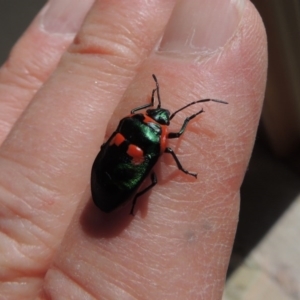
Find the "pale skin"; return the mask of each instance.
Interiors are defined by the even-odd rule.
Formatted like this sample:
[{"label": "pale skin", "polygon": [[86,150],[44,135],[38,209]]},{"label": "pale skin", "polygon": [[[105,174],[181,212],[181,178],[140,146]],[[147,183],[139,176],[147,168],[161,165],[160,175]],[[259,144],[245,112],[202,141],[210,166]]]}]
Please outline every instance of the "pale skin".
[{"label": "pale skin", "polygon": [[[221,299],[222,292],[238,219],[239,191],[252,150],[264,94],[267,62],[265,33],[260,17],[250,2],[246,1],[243,15],[233,37],[222,47],[204,59],[196,55],[171,55],[153,50],[164,30],[176,1],[126,1],[132,5],[96,0],[73,43],[73,37],[63,38],[40,31],[38,17],[16,44],[6,64],[0,70],[0,203],[0,288],[3,299],[72,299],[117,299]],[[89,186],[91,165],[102,144],[113,131],[121,118],[129,114],[131,109],[147,103],[155,86],[152,77],[153,73],[157,76],[160,86],[162,105],[172,112],[192,101],[210,97],[227,101],[228,105],[210,102],[190,107],[172,119],[171,130],[178,131],[185,117],[203,108],[205,112],[195,118],[180,139],[171,140],[169,145],[176,153],[185,169],[198,173],[198,180],[179,171],[170,155],[164,155],[155,167],[158,183],[153,190],[139,199],[135,211],[135,218],[129,215],[130,203],[111,215],[102,214],[92,203]]]}]

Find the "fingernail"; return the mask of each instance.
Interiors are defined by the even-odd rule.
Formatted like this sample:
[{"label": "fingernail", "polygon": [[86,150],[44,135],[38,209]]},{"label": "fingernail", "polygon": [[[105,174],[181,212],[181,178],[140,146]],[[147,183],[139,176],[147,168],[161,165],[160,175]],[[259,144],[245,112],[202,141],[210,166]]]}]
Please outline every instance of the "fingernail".
[{"label": "fingernail", "polygon": [[49,33],[56,34],[76,34],[81,26],[84,19],[87,13],[91,7],[95,0],[49,0],[44,10],[41,14],[41,25],[43,30]]},{"label": "fingernail", "polygon": [[225,45],[228,40],[233,36],[239,24],[242,17],[244,6],[244,0],[179,0],[176,4],[158,49],[158,52],[189,53],[212,52]]}]

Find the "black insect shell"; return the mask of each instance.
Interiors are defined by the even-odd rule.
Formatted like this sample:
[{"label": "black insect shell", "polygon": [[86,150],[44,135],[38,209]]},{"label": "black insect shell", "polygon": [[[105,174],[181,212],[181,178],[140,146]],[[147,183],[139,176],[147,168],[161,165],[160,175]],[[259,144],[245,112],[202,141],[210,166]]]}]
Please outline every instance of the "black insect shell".
[{"label": "black insect shell", "polygon": [[[95,203],[103,212],[110,212],[128,201],[135,193],[143,181],[147,176],[157,161],[161,153],[161,139],[162,129],[161,125],[156,122],[147,122],[150,118],[142,114],[135,114],[121,119],[117,129],[102,147],[100,152],[96,158],[92,168],[91,184],[92,196]],[[135,153],[137,149],[143,151]]]}]

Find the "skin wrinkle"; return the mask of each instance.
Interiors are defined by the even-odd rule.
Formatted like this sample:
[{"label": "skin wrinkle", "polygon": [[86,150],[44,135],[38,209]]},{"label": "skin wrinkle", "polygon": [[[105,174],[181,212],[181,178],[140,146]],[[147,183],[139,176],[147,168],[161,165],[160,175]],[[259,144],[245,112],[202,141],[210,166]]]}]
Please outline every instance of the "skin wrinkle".
[{"label": "skin wrinkle", "polygon": [[[46,238],[42,237],[49,235],[48,231],[42,228],[32,221],[24,220],[24,218],[17,218],[8,218],[1,221],[1,226],[2,228],[1,233],[7,236],[11,240],[23,248],[28,248],[29,251],[31,251],[34,244],[38,244],[37,241],[41,243],[41,247],[38,248],[40,252],[44,247],[46,251],[51,250],[55,247],[53,243],[49,244],[46,242]],[[30,224],[31,231],[27,231],[21,230],[16,231],[8,230],[5,231],[3,230],[9,226],[5,225],[5,224],[13,222],[13,221],[17,221],[22,224],[23,223],[27,225]],[[19,226],[23,228],[27,228],[29,226]],[[23,240],[19,237],[22,236]],[[24,238],[26,235],[26,241]],[[30,243],[29,241],[30,238]]]},{"label": "skin wrinkle", "polygon": [[[14,164],[20,166],[24,171],[25,172],[20,172],[18,175],[19,176],[28,180],[32,183],[37,187],[36,191],[38,192],[38,195],[42,188],[43,189],[45,195],[49,194],[48,199],[51,194],[53,198],[53,195],[58,195],[60,191],[54,186],[50,186],[49,184],[52,180],[48,181],[46,177],[43,181],[41,178],[37,171],[35,171],[35,165],[33,166],[26,166],[26,164],[29,160],[24,159],[20,160],[21,156],[15,157],[13,158],[12,156],[4,155],[2,151],[1,157],[7,162],[5,167],[8,168],[7,163],[10,164]],[[51,163],[41,159],[38,161],[34,161],[36,162],[34,163],[39,165],[41,169],[47,168],[48,165],[51,169],[52,164],[48,164]],[[61,173],[59,168],[57,171],[58,174]],[[17,169],[21,169],[18,166]],[[36,190],[33,187],[32,190]],[[64,169],[64,166],[61,168]],[[48,178],[51,179],[51,176]],[[21,176],[19,174],[21,173]],[[10,192],[13,193],[13,191]]]},{"label": "skin wrinkle", "polygon": [[[17,241],[13,239],[13,237],[6,235],[9,240],[12,240],[14,247],[11,247],[8,256],[13,256],[12,254],[18,253],[20,257],[20,262],[25,257],[27,262],[23,265],[27,265],[31,261],[35,269],[39,270],[39,261],[35,263],[34,260],[39,260],[38,258],[41,254],[50,253],[54,246],[55,248],[55,243],[50,244],[48,245],[40,235],[41,229],[36,226],[34,227],[38,230],[33,230],[30,232],[23,230],[22,234],[25,236],[30,236],[26,238],[32,241],[32,243],[21,241]],[[34,243],[37,240],[42,244],[36,248]],[[32,268],[32,270],[25,272],[31,274],[33,270]],[[11,251],[12,248],[16,249],[16,252]],[[33,243],[32,239],[34,238],[35,240]],[[19,265],[16,267],[18,268],[21,266]],[[41,271],[36,271],[40,273],[41,275]],[[17,234],[21,234],[18,231]]]},{"label": "skin wrinkle", "polygon": [[[36,276],[42,274],[41,268],[39,266],[40,257],[44,255],[51,252],[51,246],[54,247],[54,243],[50,246],[45,243],[40,234],[34,234],[36,233],[23,231],[21,232],[17,232],[16,235],[20,235],[22,232],[22,238],[27,237],[27,240],[31,239],[31,243],[22,241],[15,241],[11,231],[2,233],[3,242],[2,251],[7,249],[7,253],[1,258],[2,262],[6,261],[8,266],[10,266],[10,270],[18,270],[24,274],[29,276],[36,273]],[[19,264],[15,259],[13,264],[10,257],[14,257],[17,253]],[[42,243],[40,246],[34,246],[34,242],[38,242],[36,240]],[[25,268],[29,265],[33,265],[26,272]],[[8,250],[8,243],[8,242],[10,242],[10,246]],[[40,233],[41,229],[37,228]],[[5,240],[5,234],[7,238]],[[35,229],[31,231],[36,231]]]},{"label": "skin wrinkle", "polygon": [[[92,292],[87,290],[86,287],[81,284],[78,280],[76,280],[75,276],[71,276],[71,274],[69,274],[63,271],[63,269],[58,267],[59,266],[54,266],[51,272],[56,272],[60,273],[60,276],[65,278],[64,279],[64,280],[67,279],[67,281],[71,282],[72,285],[76,285],[75,286],[80,288],[80,290],[83,290],[87,295],[92,297],[95,299],[97,299],[97,296],[92,294]],[[47,288],[45,291],[47,296]],[[46,280],[47,282],[47,277]]]},{"label": "skin wrinkle", "polygon": [[[99,95],[105,96],[104,91],[103,89],[94,84],[94,80],[92,78],[92,73],[91,71],[90,83],[89,81],[89,77],[85,76],[83,79],[91,84],[92,82],[92,87],[91,85],[92,90],[96,90],[91,95],[94,95],[92,99],[90,95],[90,89],[87,93],[90,98],[88,102],[89,104],[88,108],[94,106],[95,101],[100,101],[95,96],[101,94]],[[116,81],[112,88],[109,88],[114,91],[118,95],[120,91],[120,87],[118,85],[118,80],[116,80]],[[81,114],[83,113],[90,117],[90,113],[96,114],[97,112],[96,110],[92,110],[92,112],[90,108],[86,113],[86,109],[79,113]],[[115,94],[111,94],[111,93],[107,95],[107,99],[109,99],[116,96],[113,95]],[[89,118],[81,117],[80,118],[80,114],[77,118],[80,120],[82,119],[84,120],[89,120]],[[78,80],[78,75],[73,72],[74,76],[74,80]],[[104,75],[103,71],[105,70],[101,70],[98,77],[100,77]],[[75,56],[75,60],[81,69],[81,66],[83,69],[82,62],[79,65]],[[86,121],[84,125],[89,127],[89,125],[88,121]],[[105,73],[106,77],[110,77],[110,73]],[[97,68],[97,64],[94,64],[92,69]],[[80,123],[75,127],[77,128],[81,128]],[[80,74],[80,70],[77,70],[76,73]],[[78,102],[78,106],[82,106],[80,102]],[[102,105],[107,105],[104,101]],[[108,119],[109,115],[104,118]],[[85,62],[86,60],[86,55],[84,60]],[[71,91],[75,94],[77,92]],[[124,74],[122,77],[125,78]],[[90,65],[86,66],[84,67],[90,67],[88,66]],[[71,58],[69,57],[69,59],[73,59]],[[89,72],[86,73],[89,74]],[[76,67],[76,62],[75,65]],[[92,125],[95,126],[97,125]],[[87,127],[82,127],[85,128]]]},{"label": "skin wrinkle", "polygon": [[[128,70],[130,67],[130,62],[123,59],[113,59],[106,57],[102,58],[98,57],[95,62],[95,58],[82,54],[80,55],[72,53],[68,53],[63,57],[65,58],[60,67],[60,71],[68,71],[59,75],[63,77],[72,75],[76,81],[82,82],[80,86],[76,87],[79,89],[79,94],[85,99],[90,99],[90,101],[86,101],[89,105],[93,105],[95,107],[94,103],[99,100],[97,95],[102,95],[104,98],[106,93],[107,95],[106,99],[111,99],[120,95],[122,86],[118,85],[120,81],[129,80],[131,74]],[[119,75],[114,75],[115,81],[111,82],[112,71],[117,72]],[[95,84],[95,78],[102,78],[101,82],[101,85]],[[90,86],[88,90],[81,87],[85,83],[86,86]],[[69,63],[67,65],[66,61],[72,62],[72,66],[70,70]],[[77,106],[83,106],[80,101]],[[102,81],[108,83],[102,85]],[[106,104],[104,100],[103,105]]]},{"label": "skin wrinkle", "polygon": [[[68,52],[64,54],[62,63],[61,63],[57,72],[60,76],[65,77],[69,77],[69,73],[76,78],[81,79],[77,81],[85,80],[90,83],[94,83],[95,79],[101,78],[101,85],[96,85],[94,88],[96,93],[88,93],[84,90],[80,90],[81,93],[87,93],[87,95],[94,98],[97,94],[99,92],[103,91],[112,93],[117,86],[117,82],[111,83],[110,77],[113,73],[111,72],[118,70],[118,74],[115,75],[116,81],[120,80],[120,77],[127,78],[127,74],[129,74],[129,71],[127,71],[127,66],[129,65],[130,61],[124,58],[114,58],[109,56],[99,57],[90,56],[90,55]],[[110,85],[114,88],[106,90],[105,90],[106,84],[102,85],[102,79],[106,83],[110,82]],[[123,72],[128,72],[126,73],[123,76]]]},{"label": "skin wrinkle", "polygon": [[[2,162],[0,161],[6,168],[7,166],[7,164],[12,164],[18,167],[19,165],[22,169],[26,170],[33,171],[34,168],[28,163],[28,160],[21,161],[19,158],[21,157],[19,156],[15,157],[17,156],[11,157],[13,156],[9,155],[3,151],[2,151],[0,155],[0,160],[2,160]],[[6,145],[2,146],[5,147],[5,146]],[[14,169],[13,167],[12,170]]]},{"label": "skin wrinkle", "polygon": [[[1,187],[5,189],[7,192],[13,196],[8,196],[8,200],[9,199],[17,197],[20,200],[16,201],[19,208],[20,202],[26,206],[26,211],[30,212],[30,215],[34,215],[34,210],[41,208],[45,204],[49,204],[46,199],[53,199],[50,204],[54,203],[54,199],[58,199],[62,196],[59,190],[55,191],[52,187],[48,187],[45,183],[43,186],[42,181],[38,181],[35,179],[36,177],[34,174],[30,176],[30,174],[25,172],[21,172],[24,180],[30,181],[30,185],[34,185],[36,187],[31,187],[31,190],[37,194],[33,197],[37,200],[32,207],[23,195],[23,184],[19,189],[13,190],[14,185],[10,186],[4,186],[5,181],[2,181]],[[25,219],[31,219],[26,215],[21,216]],[[34,193],[30,193],[29,197],[32,199]],[[19,190],[20,196],[15,192]],[[17,213],[18,208],[14,213],[14,214],[18,214]],[[7,181],[7,184],[10,184],[10,181]],[[33,170],[32,173],[36,173]],[[10,202],[5,202],[8,204]],[[24,212],[24,208],[22,211]]]},{"label": "skin wrinkle", "polygon": [[[32,74],[32,79],[36,78],[43,83],[55,67],[62,51],[67,47],[74,37],[72,35],[67,38],[61,36],[59,38],[52,35],[45,35],[45,33],[41,31],[35,19],[28,29],[30,34],[20,40],[12,49],[4,66],[10,69],[17,67],[17,71],[24,70],[26,71],[22,73],[26,76]],[[34,50],[39,49],[34,54],[32,47],[33,40],[35,44]],[[22,59],[25,56],[30,59]]]},{"label": "skin wrinkle", "polygon": [[[118,269],[118,272],[122,272],[122,270],[127,271],[128,271],[124,265],[114,260],[112,260],[114,268],[112,269]],[[130,270],[130,274],[129,278],[133,278],[137,277],[137,278],[141,277],[145,279],[147,278],[143,276],[137,272]],[[88,260],[87,258],[81,257],[81,261],[83,261],[88,265],[90,265]],[[102,258],[102,264],[104,263],[103,260],[107,260],[108,262],[112,259],[108,258],[106,258],[105,255],[104,255],[100,258]],[[136,266],[138,265],[138,261],[137,263],[134,257],[133,257],[131,261]],[[105,272],[102,273],[104,277],[110,276],[109,273]],[[123,258],[125,258],[126,260],[127,254],[126,256],[127,252],[126,250],[124,254],[123,253]],[[141,268],[144,268],[144,266],[141,262]],[[110,254],[109,250],[105,251],[109,254]],[[111,268],[109,271],[113,271]],[[122,249],[119,250],[122,251]],[[131,258],[129,257],[128,257],[129,259]],[[106,253],[102,253],[104,254]],[[114,278],[113,276],[112,278]],[[95,250],[96,252],[96,249]],[[116,268],[117,267],[119,268]]]},{"label": "skin wrinkle", "polygon": [[46,79],[42,77],[42,75],[37,72],[35,74],[32,70],[31,66],[26,67],[26,65],[15,67],[17,66],[10,66],[8,63],[3,66],[5,68],[1,69],[0,73],[1,85],[6,86],[6,85],[10,86],[14,86],[14,88],[20,89],[26,92],[26,91],[30,90],[32,94],[36,91],[36,86],[40,86],[44,81]]},{"label": "skin wrinkle", "polygon": [[122,57],[130,58],[131,61],[139,60],[139,53],[134,51],[136,45],[124,45],[125,41],[124,36],[114,35],[115,40],[104,40],[106,39],[99,40],[99,44],[105,45],[102,49],[98,48],[93,48],[90,46],[81,46],[82,42],[78,42],[78,48],[74,49],[75,48],[69,49],[69,52],[73,54],[89,55],[96,56],[101,55],[101,57],[106,56],[116,58],[124,58]]},{"label": "skin wrinkle", "polygon": [[[73,70],[76,68],[76,73],[72,71],[73,80],[76,80],[80,82],[87,83],[90,88],[89,92],[88,90],[81,91],[81,85],[71,90],[66,89],[62,91],[59,91],[60,95],[67,96],[71,93],[72,94],[76,94],[77,88],[83,99],[86,99],[87,105],[82,108],[85,108],[81,111],[76,110],[76,107],[82,107],[82,102],[78,99],[75,98],[73,103],[70,103],[70,108],[74,107],[73,109],[79,117],[82,115],[90,116],[88,115],[92,112],[96,113],[95,109],[90,109],[97,100],[97,95],[103,95],[104,98],[106,94],[108,99],[117,95],[120,89],[117,84],[117,82],[109,85],[98,85],[94,83],[95,77],[94,71],[97,70],[96,78],[101,77],[110,77],[111,74],[104,72],[107,70],[98,70],[98,65],[94,63],[93,67],[88,64],[83,66],[82,61],[79,62],[75,57],[68,59],[74,59],[74,62],[72,66]],[[80,74],[82,69],[88,70],[85,76]],[[63,74],[61,79],[64,80],[65,76],[71,77],[67,74]],[[85,125],[93,126],[93,125],[86,121]],[[85,120],[84,118],[78,118],[81,122]],[[109,87],[109,92],[104,88]],[[116,77],[118,81],[121,78]],[[75,126],[79,127],[79,125],[74,124]],[[122,76],[124,78],[128,76]],[[62,65],[62,70],[64,67]],[[83,58],[87,58],[86,56]],[[87,61],[86,59],[83,61]]]},{"label": "skin wrinkle", "polygon": [[[151,267],[152,271],[155,270],[158,275],[161,271],[158,265],[157,264],[158,259],[165,258],[166,258],[169,256],[163,253],[158,253],[156,254],[150,255],[149,258],[146,259],[147,256],[142,256],[140,262],[137,262],[134,256],[130,257],[132,256],[129,257],[130,262],[135,268],[136,269],[140,271],[144,269],[145,265],[148,267]],[[145,253],[147,254],[147,253],[151,254],[151,251],[147,249],[146,249]],[[123,257],[124,258],[126,262],[127,257],[126,252]],[[138,277],[140,276],[138,272],[135,272]],[[166,237],[166,240],[169,240],[169,237]],[[154,243],[158,246],[160,244],[158,243]],[[145,278],[147,278],[143,275],[142,277]],[[144,253],[142,252],[136,252],[139,253]],[[142,249],[144,248],[140,248],[138,249]],[[160,239],[161,241],[163,240],[161,239]],[[156,267],[156,268],[154,267],[155,265]],[[143,273],[144,272],[140,273],[143,274]]]},{"label": "skin wrinkle", "polygon": [[[134,5],[134,10],[132,10],[132,21],[134,22],[129,23],[120,21],[119,23],[123,26],[115,25],[118,29],[114,31],[114,27],[108,27],[102,24],[100,26],[104,27],[102,31],[101,39],[99,39],[97,34],[90,34],[89,31],[90,27],[93,27],[93,24],[82,28],[84,29],[77,36],[75,40],[76,45],[72,45],[69,49],[70,52],[85,53],[93,53],[97,56],[97,53],[103,53],[117,57],[126,57],[127,61],[130,57],[130,61],[137,61],[149,51],[148,48],[143,46],[145,43],[145,34],[133,35],[136,31],[135,27],[144,28],[145,23],[149,18],[150,14],[142,13],[136,14],[138,11]],[[131,14],[130,6],[127,6],[123,14],[116,17],[115,12],[113,17],[121,20],[128,18]],[[106,50],[99,50],[99,45],[106,45]],[[130,27],[127,28],[122,24],[125,24]],[[119,34],[111,34],[111,32],[116,32]],[[147,12],[153,12],[150,8]],[[107,37],[106,41],[103,37]],[[96,26],[99,30],[99,25]],[[148,44],[149,42],[147,38]]]},{"label": "skin wrinkle", "polygon": [[[26,156],[32,155],[29,153],[26,155],[23,152],[23,156],[22,160],[14,158],[6,156],[4,157],[7,161],[9,159],[12,163],[13,159],[14,159],[14,163],[18,164],[28,170],[22,172],[22,176],[24,176],[38,187],[38,189],[43,188],[45,196],[48,194],[50,195],[54,193],[54,195],[62,194],[59,188],[52,184],[50,184],[52,176],[55,176],[55,174],[62,174],[61,170],[65,169],[66,164],[63,159],[58,160],[60,164],[55,164],[55,170],[52,166],[52,161],[48,158],[42,159],[40,156],[39,159],[35,161],[33,166],[27,166],[22,163],[27,162]],[[36,171],[33,171],[37,164],[42,169],[47,169],[51,168],[52,170],[51,175],[46,177],[44,181],[41,180]],[[31,170],[31,174],[27,172]],[[65,153],[68,155],[71,153]],[[22,156],[17,156],[20,158]]]},{"label": "skin wrinkle", "polygon": [[[8,85],[0,83],[1,94],[2,92],[7,95],[4,100],[8,103],[3,111],[4,112],[0,112],[2,121],[8,124],[10,130],[11,126],[10,118],[11,116],[18,117],[20,114],[20,110],[23,109],[24,104],[19,101],[19,96],[22,95],[27,97],[31,97],[35,91],[29,91],[24,89],[24,88],[17,86],[14,89],[14,93],[9,92],[13,86],[13,85],[10,84]],[[9,132],[9,130],[5,130],[7,126],[3,127],[1,126],[0,146],[6,136]],[[8,93],[5,92],[5,90],[8,90]]]},{"label": "skin wrinkle", "polygon": [[[30,287],[28,286],[32,285],[36,287],[37,289],[40,284],[41,279],[31,278],[20,278],[16,279],[19,281],[15,282],[9,282],[5,283],[1,282],[0,285],[1,292],[4,294],[4,293],[8,295],[9,298],[6,299],[13,299],[10,297],[14,297],[16,299],[31,299],[31,298],[27,296],[30,295]],[[22,293],[14,293],[16,294],[11,293],[7,294],[7,291],[13,290],[17,291],[21,285],[22,289]]]},{"label": "skin wrinkle", "polygon": [[[51,244],[50,242],[48,243],[46,242],[47,238],[46,239],[47,234],[42,235],[39,233],[39,235],[36,235],[34,230],[33,229],[32,225],[24,227],[27,228],[31,228],[30,231],[30,232],[26,232],[25,236],[28,236],[28,233],[30,233],[30,235],[34,234],[35,238],[37,238],[41,243],[42,244],[38,251],[39,253],[36,257],[34,254],[35,259],[39,256],[44,256],[42,255],[46,252],[51,253],[56,246],[57,242],[53,243],[53,238]],[[20,251],[25,255],[27,256],[26,252],[31,253],[32,251],[31,247],[26,247],[24,250],[24,245],[22,245],[16,240],[19,240],[19,238],[15,237],[16,243],[18,243],[20,248]],[[37,223],[35,223],[31,222],[40,233],[41,229],[42,230],[46,233],[48,233],[48,231],[47,229],[43,229],[42,227],[37,225]],[[41,239],[42,236],[45,236],[45,238]],[[29,270],[28,273],[32,272],[32,270]],[[20,221],[22,222],[22,218]],[[41,252],[41,248],[43,249]],[[33,213],[32,211],[29,212]],[[34,244],[33,242],[30,243]],[[53,229],[53,224],[52,227]],[[19,231],[18,234],[19,236]],[[49,233],[48,236],[49,238]]]},{"label": "skin wrinkle", "polygon": [[[26,263],[21,263],[21,259],[17,267],[8,263],[3,263],[1,264],[5,267],[6,266],[7,271],[2,273],[6,275],[5,276],[3,281],[7,279],[13,281],[14,277],[16,279],[20,277],[29,277],[27,278],[35,277],[39,277],[44,276],[44,272],[37,266],[35,266],[36,262],[30,257],[19,250],[17,246],[13,245],[10,248],[11,253],[10,251],[11,256],[14,256],[11,254],[20,254],[22,258],[22,259],[26,258]],[[32,262],[34,263],[30,270],[26,267]],[[10,258],[9,256],[8,259]]]},{"label": "skin wrinkle", "polygon": [[[112,286],[111,289],[113,290],[116,288],[121,289],[122,286],[124,290],[125,285],[126,286],[128,286],[128,290],[131,290],[131,288],[123,282],[121,281],[116,280],[113,274],[111,275],[107,272],[102,272],[102,283],[104,286],[106,281],[107,283],[107,284]],[[137,278],[143,277],[145,280],[146,278],[135,272],[131,271],[131,275],[127,277],[130,278],[136,278],[135,281],[137,281]],[[120,268],[121,266],[121,270],[119,269],[118,268],[118,272],[122,272],[122,268],[123,269],[125,270],[127,268],[122,266],[124,265],[118,264],[115,260],[113,263],[114,267],[114,269],[117,264]],[[88,292],[87,288],[86,290],[90,295],[93,292],[89,291],[93,288],[91,287]],[[92,269],[91,272],[92,273],[93,273]],[[119,285],[118,283],[119,281]]]},{"label": "skin wrinkle", "polygon": [[[4,203],[4,207],[10,211],[11,215],[18,217],[16,218],[20,217],[25,220],[30,219],[28,213],[29,211],[29,214],[32,214],[33,208],[29,206],[27,202],[22,199],[24,198],[19,198],[18,205],[19,203],[18,209],[16,209],[8,202],[9,203]],[[22,204],[22,209],[20,209],[20,208]],[[16,196],[14,193],[13,196]],[[0,188],[4,188],[3,186]],[[9,191],[8,191],[9,193],[11,192]],[[5,193],[4,194],[5,196]]]}]

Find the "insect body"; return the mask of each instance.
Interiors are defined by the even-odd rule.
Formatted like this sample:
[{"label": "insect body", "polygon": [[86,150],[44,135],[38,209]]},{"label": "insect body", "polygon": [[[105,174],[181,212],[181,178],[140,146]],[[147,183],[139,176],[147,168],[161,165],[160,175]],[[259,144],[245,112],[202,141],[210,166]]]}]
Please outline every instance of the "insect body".
[{"label": "insect body", "polygon": [[[91,190],[94,203],[103,211],[108,213],[123,205],[126,202],[135,194],[130,213],[133,215],[137,198],[152,188],[158,182],[154,171],[151,175],[151,184],[138,193],[137,192],[144,179],[147,177],[159,158],[163,153],[167,153],[171,154],[175,161],[179,170],[194,177],[198,177],[196,173],[190,172],[183,168],[176,155],[171,148],[167,147],[167,139],[179,138],[184,132],[189,121],[203,112],[203,109],[186,118],[181,128],[178,132],[168,132],[168,126],[175,115],[186,108],[197,103],[212,101],[220,103],[227,104],[227,102],[211,99],[203,99],[190,103],[171,114],[167,109],[161,108],[161,103],[159,89],[159,85],[155,75],[152,75],[157,86],[152,92],[151,103],[136,108],[132,110],[130,115],[122,119],[119,124],[117,129],[103,145],[93,164],[91,178]],[[149,108],[154,106],[155,92],[157,96],[158,104],[156,108]],[[135,113],[143,109],[147,109],[145,113]]]}]

